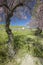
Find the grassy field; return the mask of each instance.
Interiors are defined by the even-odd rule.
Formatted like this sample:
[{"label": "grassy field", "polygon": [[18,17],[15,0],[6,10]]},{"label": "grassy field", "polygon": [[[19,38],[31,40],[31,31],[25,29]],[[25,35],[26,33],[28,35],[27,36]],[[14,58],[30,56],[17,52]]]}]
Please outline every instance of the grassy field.
[{"label": "grassy field", "polygon": [[[14,36],[14,43],[13,41],[14,50],[16,53],[14,57],[16,58],[14,59],[12,60],[13,59],[9,57],[8,50],[8,46],[7,42],[8,38],[7,33],[5,31],[5,27],[0,27],[1,28],[2,28],[0,31],[0,65],[21,65],[20,63],[21,61],[19,63],[19,60],[23,58],[26,54],[32,55],[32,57],[43,58],[43,32],[40,36],[36,36],[34,35],[35,31],[36,30],[24,29],[20,29],[23,27],[20,27],[19,31],[17,28],[19,27],[12,27],[12,32]],[[16,59],[17,59],[20,58],[18,61]],[[39,65],[38,63],[37,65]],[[43,65],[42,63],[41,65]],[[16,29],[15,30],[15,28],[16,28]],[[3,30],[2,31],[2,29],[3,29]],[[11,63],[11,62],[12,62],[13,63]],[[14,63],[16,64],[13,64]],[[9,63],[10,63],[10,64],[9,64]]]}]

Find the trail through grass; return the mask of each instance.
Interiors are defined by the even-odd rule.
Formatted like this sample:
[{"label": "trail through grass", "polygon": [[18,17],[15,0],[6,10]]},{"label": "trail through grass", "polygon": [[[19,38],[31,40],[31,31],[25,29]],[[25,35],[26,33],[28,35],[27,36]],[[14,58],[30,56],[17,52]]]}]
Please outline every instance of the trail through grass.
[{"label": "trail through grass", "polygon": [[4,30],[0,30],[0,65],[43,65],[43,61],[42,63],[43,59],[43,33],[39,36],[35,36],[34,33],[36,31],[28,29],[21,30],[23,29],[17,30],[12,30],[12,32],[14,36],[14,40],[13,45],[11,44],[13,48],[14,46],[14,52],[16,52],[14,58],[13,59],[9,56],[8,49],[8,44],[7,43],[8,37],[5,31],[5,28]]}]

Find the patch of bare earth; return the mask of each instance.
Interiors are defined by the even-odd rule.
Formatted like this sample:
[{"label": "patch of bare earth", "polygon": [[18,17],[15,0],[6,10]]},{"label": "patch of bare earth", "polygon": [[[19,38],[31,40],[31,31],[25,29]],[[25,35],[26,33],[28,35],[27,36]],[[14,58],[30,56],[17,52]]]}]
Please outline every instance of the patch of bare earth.
[{"label": "patch of bare earth", "polygon": [[43,58],[39,58],[35,57],[32,56],[27,54],[28,55],[24,55],[26,56],[22,59],[21,65],[43,65]]},{"label": "patch of bare earth", "polygon": [[16,56],[16,64],[13,60],[13,62],[10,62],[6,65],[43,65],[43,58],[33,57],[32,55],[26,54],[25,57],[21,58],[17,58]]}]

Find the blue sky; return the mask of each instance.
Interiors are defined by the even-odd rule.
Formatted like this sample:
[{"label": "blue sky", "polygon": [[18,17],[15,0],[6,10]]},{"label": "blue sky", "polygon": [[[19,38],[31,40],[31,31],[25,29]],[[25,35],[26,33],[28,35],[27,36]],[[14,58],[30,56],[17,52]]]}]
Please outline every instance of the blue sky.
[{"label": "blue sky", "polygon": [[15,17],[11,19],[11,23],[10,24],[14,26],[14,25],[17,26],[15,25],[20,26],[25,26],[27,22],[29,22],[31,18],[31,17],[30,13],[27,17],[27,19],[22,19]]}]

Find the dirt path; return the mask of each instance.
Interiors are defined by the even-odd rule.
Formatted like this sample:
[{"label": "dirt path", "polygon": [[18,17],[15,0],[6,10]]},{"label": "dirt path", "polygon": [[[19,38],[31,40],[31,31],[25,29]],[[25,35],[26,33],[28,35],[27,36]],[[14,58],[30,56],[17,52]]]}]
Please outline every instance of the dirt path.
[{"label": "dirt path", "polygon": [[27,54],[23,59],[21,63],[21,65],[43,65],[43,59],[41,58],[32,57],[32,56]]},{"label": "dirt path", "polygon": [[6,65],[43,65],[43,58],[34,57],[28,54],[26,54],[25,57],[21,58],[23,59],[19,58],[16,58],[16,64],[13,60],[13,62],[10,62]]}]

